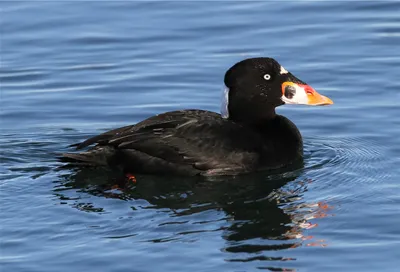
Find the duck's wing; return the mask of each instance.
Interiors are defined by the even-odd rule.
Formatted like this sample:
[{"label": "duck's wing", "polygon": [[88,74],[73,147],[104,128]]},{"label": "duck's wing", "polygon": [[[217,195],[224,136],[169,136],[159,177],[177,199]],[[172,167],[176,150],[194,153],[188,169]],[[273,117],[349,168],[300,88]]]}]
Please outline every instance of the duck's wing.
[{"label": "duck's wing", "polygon": [[[77,149],[81,149],[93,144],[97,144],[89,151],[78,154],[85,154],[87,161],[93,160],[87,156],[105,158],[104,154],[110,154],[114,152],[114,156],[118,156],[117,161],[127,167],[135,169],[140,168],[146,169],[145,172],[168,172],[167,168],[176,167],[185,172],[209,174],[229,174],[233,172],[244,172],[254,170],[257,164],[262,143],[260,137],[255,133],[239,124],[224,119],[218,114],[209,111],[191,110],[169,112],[149,118],[137,124],[108,131],[76,145]],[[72,158],[69,152],[66,157]],[[166,171],[156,171],[160,169]]]},{"label": "duck's wing", "polygon": [[89,146],[93,144],[104,145],[110,144],[110,141],[117,140],[123,140],[121,143],[126,141],[128,137],[133,135],[138,136],[143,133],[147,136],[151,136],[151,132],[155,129],[160,129],[174,128],[187,121],[192,120],[197,120],[203,118],[218,118],[218,114],[212,112],[196,110],[182,110],[180,111],[176,111],[168,112],[161,114],[153,116],[140,122],[136,124],[122,127],[107,131],[103,133],[88,139],[80,143],[72,145],[76,147],[77,150],[82,149]]}]

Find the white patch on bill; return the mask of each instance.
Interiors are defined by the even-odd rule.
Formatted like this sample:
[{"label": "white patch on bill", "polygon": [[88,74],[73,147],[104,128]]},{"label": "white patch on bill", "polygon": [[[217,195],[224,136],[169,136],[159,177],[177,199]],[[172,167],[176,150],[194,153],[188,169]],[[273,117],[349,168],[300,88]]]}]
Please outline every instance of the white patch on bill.
[{"label": "white patch on bill", "polygon": [[308,104],[308,96],[304,88],[297,85],[292,85],[295,87],[296,91],[296,92],[292,98],[290,99],[286,97],[283,95],[281,98],[284,103],[285,101],[285,104]]},{"label": "white patch on bill", "polygon": [[288,72],[282,65],[280,68],[280,74],[287,74]]},{"label": "white patch on bill", "polygon": [[225,86],[225,87],[222,94],[222,99],[220,111],[221,111],[221,116],[226,119],[227,118],[229,117],[229,112],[228,108],[229,100],[229,88]]}]

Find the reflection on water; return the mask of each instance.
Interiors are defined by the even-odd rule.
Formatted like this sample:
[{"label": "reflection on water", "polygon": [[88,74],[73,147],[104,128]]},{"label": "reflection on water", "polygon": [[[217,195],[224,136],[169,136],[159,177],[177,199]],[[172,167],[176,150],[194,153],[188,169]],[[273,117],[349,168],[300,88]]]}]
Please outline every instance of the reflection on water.
[{"label": "reflection on water", "polygon": [[[187,178],[181,177],[167,178],[142,175],[137,177],[136,183],[120,178],[117,173],[104,170],[87,169],[74,170],[68,174],[64,174],[55,184],[54,193],[61,203],[70,205],[75,208],[85,212],[107,213],[107,207],[102,207],[95,198],[87,197],[92,196],[104,198],[112,198],[129,202],[131,210],[132,224],[135,220],[135,213],[141,210],[160,210],[167,213],[168,217],[158,222],[158,226],[173,226],[174,232],[165,237],[155,232],[152,238],[145,241],[157,243],[179,240],[181,236],[190,235],[195,233],[218,232],[225,241],[225,246],[221,250],[231,254],[225,260],[233,262],[246,262],[258,260],[271,261],[286,261],[295,259],[286,257],[269,257],[267,252],[298,247],[302,245],[311,246],[326,246],[327,242],[321,237],[316,238],[305,234],[307,230],[318,226],[311,221],[315,218],[321,218],[331,215],[331,207],[326,203],[307,203],[303,201],[302,196],[307,190],[307,186],[314,181],[310,179],[297,179],[302,171],[298,170],[267,176],[263,173],[231,177],[219,177],[206,180],[204,177]],[[220,215],[210,220],[202,220],[200,215],[198,219],[195,215],[205,213],[209,211],[217,211]],[[198,225],[194,231],[186,226],[189,225]],[[135,236],[135,239],[141,239],[140,235],[131,234],[127,237]]]},{"label": "reflection on water", "polygon": [[[12,180],[14,192],[26,183],[17,181],[27,175],[36,183],[29,191],[35,190],[40,179],[49,184],[53,180],[53,198],[58,206],[63,206],[78,213],[94,216],[95,220],[84,223],[91,231],[96,231],[94,237],[140,243],[139,248],[151,249],[161,244],[171,247],[187,246],[192,243],[199,244],[203,241],[207,244],[206,249],[218,249],[221,253],[220,259],[229,264],[253,265],[272,270],[296,268],[301,260],[295,253],[308,248],[327,250],[334,244],[331,237],[327,238],[325,228],[333,221],[324,219],[333,215],[332,201],[336,205],[337,201],[357,202],[372,188],[378,193],[381,186],[378,182],[375,187],[369,187],[381,179],[391,177],[383,169],[386,165],[380,163],[382,156],[376,143],[355,139],[315,138],[304,138],[305,152],[304,164],[294,169],[285,169],[275,173],[260,173],[234,177],[192,178],[137,176],[137,184],[121,178],[120,173],[101,169],[70,169],[62,167],[55,159],[57,145],[77,142],[82,135],[77,132],[65,131],[63,135],[52,133],[38,136],[35,141],[12,134],[0,140],[4,158],[16,158],[2,161],[7,168],[8,180]],[[75,212],[62,226],[72,225],[78,216]],[[48,160],[47,167],[41,167],[35,162]],[[372,167],[375,171],[366,176],[360,175]],[[340,187],[355,189],[336,193]],[[7,143],[18,136],[20,140],[11,145]],[[88,234],[77,232],[78,240]],[[368,185],[362,190],[354,190],[363,186]],[[339,230],[343,225],[334,227]],[[354,215],[355,209],[349,212]]]}]

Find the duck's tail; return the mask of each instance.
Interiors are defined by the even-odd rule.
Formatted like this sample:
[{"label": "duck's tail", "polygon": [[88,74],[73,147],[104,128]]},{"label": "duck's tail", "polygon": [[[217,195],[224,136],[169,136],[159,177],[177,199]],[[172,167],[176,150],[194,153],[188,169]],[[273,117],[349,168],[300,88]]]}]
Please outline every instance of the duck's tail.
[{"label": "duck's tail", "polygon": [[62,162],[68,163],[69,165],[86,166],[106,166],[110,164],[110,161],[114,159],[115,155],[115,150],[113,147],[103,146],[97,146],[85,152],[73,153],[64,153],[57,158]]}]

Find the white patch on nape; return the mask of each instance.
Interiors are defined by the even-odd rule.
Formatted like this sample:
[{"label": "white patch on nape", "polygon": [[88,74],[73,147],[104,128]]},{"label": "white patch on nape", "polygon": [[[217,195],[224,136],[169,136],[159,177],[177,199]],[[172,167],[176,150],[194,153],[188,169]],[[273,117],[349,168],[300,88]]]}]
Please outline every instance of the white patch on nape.
[{"label": "white patch on nape", "polygon": [[287,74],[288,72],[282,65],[280,68],[280,74]]},{"label": "white patch on nape", "polygon": [[220,110],[222,118],[223,118],[227,119],[229,116],[228,103],[229,105],[229,88],[225,86],[225,87],[222,94],[222,99],[221,106]]}]

